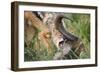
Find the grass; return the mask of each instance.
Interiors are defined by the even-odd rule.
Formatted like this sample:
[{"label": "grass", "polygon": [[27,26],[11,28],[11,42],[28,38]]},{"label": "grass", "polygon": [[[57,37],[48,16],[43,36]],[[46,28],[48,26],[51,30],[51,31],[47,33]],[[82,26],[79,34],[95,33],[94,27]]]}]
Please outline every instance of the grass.
[{"label": "grass", "polygon": [[24,57],[25,61],[37,61],[48,60],[52,60],[53,57],[56,51],[56,48],[54,44],[53,43],[52,41],[51,48],[52,46],[51,50],[52,48],[52,53],[50,53],[47,49],[46,47],[45,49],[44,43],[43,45],[42,41],[39,40],[37,36],[38,36],[38,31],[35,36],[35,38],[34,36],[29,46],[27,47],[25,47],[24,54],[25,56]]},{"label": "grass", "polygon": [[[72,33],[76,35],[81,39],[82,39],[82,41],[85,47],[85,51],[82,51],[79,56],[80,59],[83,59],[90,58],[90,15],[88,14],[71,14],[71,18],[73,19],[73,22],[71,22],[67,20],[65,20],[67,29],[68,30]],[[69,51],[69,55],[72,55],[70,53]],[[74,54],[74,56],[75,56],[75,55]]]},{"label": "grass", "polygon": [[[70,18],[73,19],[73,22],[67,21],[69,20],[64,20],[66,25],[65,25],[67,28],[67,30],[76,35],[81,39],[82,39],[83,42],[85,46],[85,53],[83,50],[78,57],[77,54],[72,50],[69,52],[67,56],[65,56],[65,59],[83,59],[90,58],[90,15],[88,14],[78,14],[72,13],[74,14],[64,14],[66,15],[70,15]],[[38,37],[38,30],[36,34],[33,38],[29,46],[27,47],[25,47],[24,52],[24,61],[38,61],[47,60],[45,61],[50,60],[52,60],[55,53],[57,49],[57,48],[53,43],[51,39],[50,41],[52,42],[51,47],[52,47],[51,50],[52,48],[52,53],[49,52],[38,38],[37,35]]]}]

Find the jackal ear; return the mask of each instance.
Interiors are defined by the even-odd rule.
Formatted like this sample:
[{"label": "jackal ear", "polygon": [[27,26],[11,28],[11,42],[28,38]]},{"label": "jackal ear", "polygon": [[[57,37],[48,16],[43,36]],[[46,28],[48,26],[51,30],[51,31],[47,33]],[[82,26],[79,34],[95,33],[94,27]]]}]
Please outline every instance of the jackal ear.
[{"label": "jackal ear", "polygon": [[55,20],[55,23],[56,27],[61,34],[63,35],[65,39],[72,41],[77,41],[78,39],[78,37],[74,35],[67,31],[66,30],[63,25],[63,23],[61,23],[63,17],[64,18],[65,18],[72,21],[72,20],[67,17],[63,15],[58,15]]},{"label": "jackal ear", "polygon": [[62,20],[64,18],[71,21],[72,22],[73,22],[73,18],[72,20],[71,18],[64,15],[65,14],[59,14],[61,15],[57,15],[56,18],[58,20]]}]

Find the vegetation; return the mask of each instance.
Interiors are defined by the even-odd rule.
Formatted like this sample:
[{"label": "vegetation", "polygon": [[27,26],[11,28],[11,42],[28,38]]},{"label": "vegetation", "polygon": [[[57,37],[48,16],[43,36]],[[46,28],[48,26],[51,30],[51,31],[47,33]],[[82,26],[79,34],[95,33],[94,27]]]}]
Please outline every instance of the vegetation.
[{"label": "vegetation", "polygon": [[[83,14],[69,13],[70,16],[71,14],[70,18],[74,21],[72,22],[65,19],[64,21],[65,21],[66,30],[67,30],[76,35],[81,39],[85,46],[85,51],[82,51],[78,57],[77,55],[74,51],[72,47],[72,50],[67,54],[69,55],[66,55],[64,59],[83,59],[90,58],[90,15],[88,14]],[[51,51],[52,49],[51,53],[46,47],[45,49],[45,45],[38,39],[38,33],[39,31],[37,30],[36,34],[33,38],[31,42],[27,48],[25,45],[24,54],[24,60],[27,61],[37,61],[48,60],[52,60],[54,55],[55,55],[55,54],[57,50],[57,48],[52,41],[52,38],[50,41],[52,42],[51,47]],[[65,14],[66,16],[69,14]]]},{"label": "vegetation", "polygon": [[[85,51],[83,51],[81,52],[79,57],[77,57],[83,59],[90,58],[90,15],[88,14],[74,14],[76,13],[72,14],[71,18],[73,18],[73,22],[72,22],[65,20],[66,24],[66,26],[70,32],[71,32],[76,35],[81,39],[82,39],[82,41],[85,46]],[[68,55],[70,55],[68,57],[72,59],[75,58],[77,58],[76,54],[74,54],[76,53],[72,51],[74,50],[71,50]]]}]

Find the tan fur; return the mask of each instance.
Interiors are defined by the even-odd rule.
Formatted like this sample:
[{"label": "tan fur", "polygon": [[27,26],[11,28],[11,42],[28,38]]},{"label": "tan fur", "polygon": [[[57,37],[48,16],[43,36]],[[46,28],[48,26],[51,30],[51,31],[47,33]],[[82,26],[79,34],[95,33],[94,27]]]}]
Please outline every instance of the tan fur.
[{"label": "tan fur", "polygon": [[[33,29],[30,28],[33,27],[39,31],[38,36],[39,39],[42,43],[43,41],[44,46],[46,47],[49,52],[50,52],[52,48],[51,48],[50,44],[52,43],[50,42],[51,36],[50,31],[48,29],[45,25],[43,25],[42,21],[38,18],[31,12],[29,11],[30,12],[25,12],[25,19],[26,19],[30,20],[32,25],[30,26],[32,27],[29,27],[25,28],[25,32],[27,36],[28,37],[24,39],[26,40],[28,40],[26,39],[31,40],[33,35],[31,34],[35,34],[34,33]],[[32,31],[33,31],[33,32],[32,33]]]}]

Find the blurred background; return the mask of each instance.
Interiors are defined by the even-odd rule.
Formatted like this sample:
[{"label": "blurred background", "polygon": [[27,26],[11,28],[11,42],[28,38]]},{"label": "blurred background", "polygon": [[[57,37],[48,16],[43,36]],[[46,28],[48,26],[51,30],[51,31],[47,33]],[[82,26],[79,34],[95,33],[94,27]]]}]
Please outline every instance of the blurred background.
[{"label": "blurred background", "polygon": [[[90,14],[70,13],[60,13],[63,14],[73,20],[73,22],[69,20],[65,19],[64,20],[65,24],[64,25],[65,29],[71,33],[79,37],[82,41],[82,44],[83,42],[85,49],[84,47],[85,51],[81,51],[79,56],[78,54],[77,56],[77,53],[73,49],[73,47],[67,55],[65,55],[64,59],[85,59],[90,58]],[[35,35],[32,39],[29,45],[30,46],[25,46],[24,53],[24,61],[36,61],[49,60],[53,60],[53,58],[57,50],[57,48],[54,44],[52,40],[53,39],[49,40],[52,42],[51,47],[51,52],[47,50],[47,49],[43,43],[42,44],[42,40],[41,42],[38,37],[38,32],[40,31],[36,30]],[[26,31],[25,33],[27,33]]]}]

